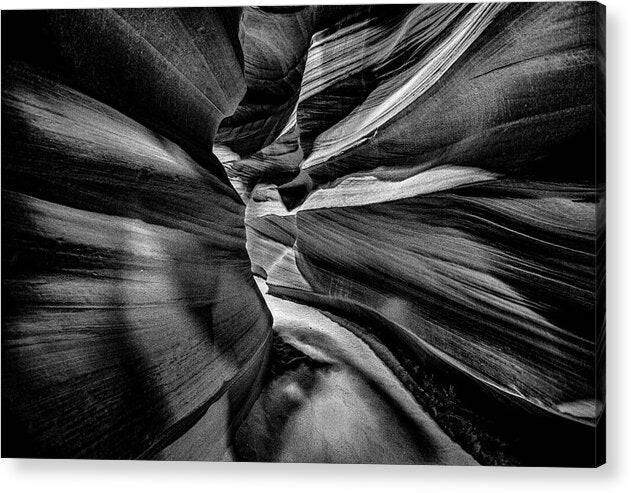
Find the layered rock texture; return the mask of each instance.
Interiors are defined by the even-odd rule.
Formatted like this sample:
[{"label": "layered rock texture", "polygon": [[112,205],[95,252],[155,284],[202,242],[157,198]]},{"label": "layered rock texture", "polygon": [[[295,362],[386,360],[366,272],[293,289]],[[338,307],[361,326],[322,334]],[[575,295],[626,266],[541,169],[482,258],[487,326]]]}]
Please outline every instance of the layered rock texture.
[{"label": "layered rock texture", "polygon": [[3,13],[2,177],[3,277],[2,358],[3,454],[12,456],[283,461],[290,462],[591,465],[602,461],[604,314],[604,85],[603,10],[595,3],[449,4],[390,6],[104,10]]},{"label": "layered rock texture", "polygon": [[271,316],[253,279],[245,245],[244,206],[211,151],[214,134],[222,118],[234,112],[245,91],[237,39],[229,36],[238,26],[238,13],[222,10],[137,10],[60,12],[3,14],[4,23],[13,36],[33,37],[28,25],[37,21],[41,29],[38,44],[15,46],[15,61],[3,57],[2,144],[3,256],[3,454],[52,457],[218,459],[231,456],[229,429],[258,393],[270,343]]}]

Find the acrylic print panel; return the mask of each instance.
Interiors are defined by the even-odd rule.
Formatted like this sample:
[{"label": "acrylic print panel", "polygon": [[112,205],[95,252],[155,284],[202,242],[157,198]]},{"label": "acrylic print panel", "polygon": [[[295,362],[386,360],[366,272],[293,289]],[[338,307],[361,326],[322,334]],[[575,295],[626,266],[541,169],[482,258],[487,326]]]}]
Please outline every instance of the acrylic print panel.
[{"label": "acrylic print panel", "polygon": [[2,456],[9,457],[356,463],[593,466],[604,462],[604,7],[593,2],[84,10],[3,11],[2,16]]}]

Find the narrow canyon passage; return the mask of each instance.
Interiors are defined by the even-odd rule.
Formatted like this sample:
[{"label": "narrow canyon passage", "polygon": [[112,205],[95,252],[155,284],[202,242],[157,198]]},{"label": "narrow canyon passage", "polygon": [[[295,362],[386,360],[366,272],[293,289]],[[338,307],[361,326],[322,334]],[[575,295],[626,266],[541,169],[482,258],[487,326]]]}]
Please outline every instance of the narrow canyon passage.
[{"label": "narrow canyon passage", "polygon": [[[288,462],[429,464],[469,465],[477,463],[441,431],[389,369],[361,339],[313,308],[265,294],[265,300],[274,318],[273,328],[279,348],[272,355],[280,355],[284,346],[287,358],[277,357],[273,375],[236,435],[235,446],[240,456],[245,460]],[[265,293],[267,288],[263,280],[256,281]]]},{"label": "narrow canyon passage", "polygon": [[604,362],[603,256],[604,246],[604,175],[594,162],[603,158],[604,129],[596,100],[603,95],[601,12],[594,3],[462,4],[41,11],[2,13],[2,454],[20,457],[483,465],[593,465],[595,439],[604,426],[604,395],[596,381]]}]

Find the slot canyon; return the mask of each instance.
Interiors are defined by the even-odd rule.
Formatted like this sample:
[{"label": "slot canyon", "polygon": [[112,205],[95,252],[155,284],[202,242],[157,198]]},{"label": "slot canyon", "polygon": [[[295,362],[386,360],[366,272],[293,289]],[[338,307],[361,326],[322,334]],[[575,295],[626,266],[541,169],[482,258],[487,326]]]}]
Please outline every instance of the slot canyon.
[{"label": "slot canyon", "polygon": [[594,465],[599,431],[604,430],[604,115],[597,102],[604,97],[603,13],[594,2],[14,11],[2,12],[2,455],[15,457],[475,465]]}]

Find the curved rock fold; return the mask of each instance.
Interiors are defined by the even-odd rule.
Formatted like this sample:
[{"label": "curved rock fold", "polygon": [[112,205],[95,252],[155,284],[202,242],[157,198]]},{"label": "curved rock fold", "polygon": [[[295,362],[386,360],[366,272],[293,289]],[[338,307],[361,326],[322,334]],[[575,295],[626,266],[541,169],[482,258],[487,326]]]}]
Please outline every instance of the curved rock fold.
[{"label": "curved rock fold", "polygon": [[604,309],[600,306],[604,235],[604,180],[599,166],[603,150],[601,11],[594,3],[463,4],[46,11],[3,12],[2,165],[3,245],[2,387],[3,452],[4,456],[358,463],[553,465],[587,465],[595,462],[593,444],[604,417],[604,392],[597,384],[603,351]]}]

